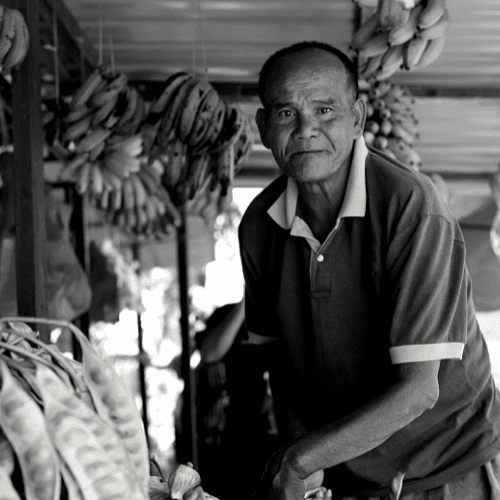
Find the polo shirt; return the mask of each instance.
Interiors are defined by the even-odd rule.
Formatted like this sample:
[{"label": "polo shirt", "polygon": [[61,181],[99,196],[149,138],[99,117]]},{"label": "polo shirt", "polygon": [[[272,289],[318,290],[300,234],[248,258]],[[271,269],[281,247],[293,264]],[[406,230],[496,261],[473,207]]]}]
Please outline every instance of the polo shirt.
[{"label": "polo shirt", "polygon": [[256,197],[245,212],[239,227],[240,249],[246,288],[245,301],[247,330],[257,334],[278,339],[270,380],[280,432],[291,440],[344,416],[383,392],[393,382],[393,364],[441,359],[439,375],[440,395],[436,405],[369,453],[327,470],[326,477],[340,494],[376,496],[387,493],[390,480],[401,470],[406,472],[403,492],[419,491],[440,485],[486,462],[500,451],[499,430],[500,402],[493,378],[486,345],[475,316],[470,279],[465,263],[465,247],[459,226],[427,176],[413,171],[372,149],[367,149],[362,138],[356,142],[345,194],[338,218],[332,221],[332,230],[324,242],[318,242],[300,215],[297,186],[283,175],[275,180]]}]

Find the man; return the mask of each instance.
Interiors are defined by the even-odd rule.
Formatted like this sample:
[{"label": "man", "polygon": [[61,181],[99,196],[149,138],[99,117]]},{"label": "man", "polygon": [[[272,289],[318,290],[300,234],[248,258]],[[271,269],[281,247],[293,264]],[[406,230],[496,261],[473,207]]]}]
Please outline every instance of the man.
[{"label": "man", "polygon": [[476,499],[499,498],[500,402],[492,375],[487,349],[475,316],[469,276],[465,264],[465,248],[460,228],[428,178],[366,146],[362,136],[365,120],[365,105],[358,97],[356,70],[347,56],[330,46],[315,42],[303,42],[278,51],[263,66],[258,84],[263,107],[257,111],[256,119],[264,146],[270,148],[283,175],[268,186],[249,206],[240,224],[239,237],[246,286],[245,307],[246,325],[251,341],[275,340],[277,349],[270,378],[280,432],[286,439],[284,447],[270,458],[254,499],[298,500],[304,498],[307,478],[324,470],[324,486],[332,490],[333,498],[377,498],[388,494],[391,480],[404,472],[402,498],[416,500],[431,498]]}]

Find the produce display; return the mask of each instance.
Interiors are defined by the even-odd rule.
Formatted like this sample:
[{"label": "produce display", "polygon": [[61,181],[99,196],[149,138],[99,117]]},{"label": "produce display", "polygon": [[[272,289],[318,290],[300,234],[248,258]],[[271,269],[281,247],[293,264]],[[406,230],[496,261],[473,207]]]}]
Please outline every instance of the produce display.
[{"label": "produce display", "polygon": [[415,101],[408,89],[388,81],[373,81],[369,82],[362,82],[360,86],[360,97],[365,101],[367,110],[367,117],[363,134],[366,144],[380,150],[392,158],[396,159],[410,167],[418,170],[422,165],[422,160],[414,147],[415,141],[419,138],[418,129],[418,121],[414,114],[413,105]]},{"label": "produce display", "polygon": [[29,32],[23,15],[19,10],[0,5],[0,71],[2,75],[10,74],[12,69],[18,69],[25,58],[29,47]]},{"label": "produce display", "polygon": [[60,142],[66,152],[59,180],[74,183],[79,194],[86,194],[93,203],[106,212],[110,221],[127,231],[140,236],[160,238],[170,233],[181,221],[179,206],[189,200],[187,212],[202,217],[209,223],[230,202],[232,181],[235,173],[249,155],[253,141],[249,120],[237,105],[225,103],[208,81],[195,78],[183,72],[172,75],[165,83],[162,92],[149,106],[137,90],[129,84],[125,74],[115,74],[108,68],[101,67],[95,70],[76,91],[61,115]]},{"label": "produce display", "polygon": [[[430,65],[439,57],[445,47],[445,36],[449,23],[449,13],[444,0],[379,0],[375,7],[375,11],[363,22],[353,35],[351,42],[351,48],[356,51],[358,57],[360,77],[366,79],[385,80],[401,69],[409,70]],[[355,0],[360,6],[373,7],[373,2],[369,0]]]},{"label": "produce display", "polygon": [[[34,318],[14,317],[0,320],[0,491],[4,500],[108,500],[112,498],[116,500],[169,500],[186,498],[216,500],[201,489],[199,474],[189,465],[178,465],[166,480],[150,475],[150,462],[145,434],[141,418],[133,399],[109,361],[99,355],[82,332],[71,323]],[[69,328],[80,345],[83,355],[81,363],[66,357],[55,346],[42,343],[26,322],[31,322]]]}]

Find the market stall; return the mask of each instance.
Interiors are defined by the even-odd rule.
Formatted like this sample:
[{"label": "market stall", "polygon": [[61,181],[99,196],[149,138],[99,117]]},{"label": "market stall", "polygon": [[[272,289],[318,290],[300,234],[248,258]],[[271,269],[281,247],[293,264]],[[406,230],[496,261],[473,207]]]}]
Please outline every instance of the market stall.
[{"label": "market stall", "polygon": [[[450,85],[451,69],[436,74],[436,62],[446,57],[448,35],[461,11],[443,1],[363,0],[313,3],[305,23],[303,2],[261,2],[260,29],[244,31],[249,11],[221,3],[193,2],[185,12],[179,2],[130,2],[126,7],[73,0],[19,0],[0,3],[2,23],[15,11],[10,37],[0,23],[0,53],[5,35],[11,59],[2,59],[0,126],[2,141],[3,223],[2,258],[2,292],[10,295],[12,309],[4,308],[0,318],[0,490],[15,500],[23,493],[29,499],[103,499],[107,491],[128,498],[180,499],[216,498],[201,490],[198,457],[195,334],[200,322],[193,310],[193,285],[208,262],[214,260],[215,235],[222,239],[222,225],[236,213],[233,193],[240,187],[263,187],[279,174],[269,151],[262,146],[253,118],[259,105],[255,82],[262,61],[291,37],[294,42],[312,36],[346,50],[359,67],[360,96],[367,107],[364,141],[386,155],[431,178],[459,221],[471,250],[468,263],[473,272],[480,311],[498,310],[498,294],[486,282],[500,267],[493,243],[498,235],[499,124],[497,113],[499,92],[488,79],[475,88],[473,78],[460,85]],[[152,370],[172,369],[174,362],[163,363],[165,343],[178,340],[182,402],[178,415],[177,458],[158,457],[157,436],[152,419],[157,418],[150,383]],[[96,340],[102,329],[92,335],[92,295],[112,260],[111,282],[120,266],[129,308],[118,302],[99,316],[117,324],[120,312],[128,308],[133,320],[132,350],[117,355],[114,364]],[[171,268],[171,284],[160,291],[173,309],[165,312],[159,338],[154,337],[141,290],[158,285],[152,277],[146,287],[142,281],[147,270]],[[47,263],[63,246],[80,278],[78,291],[72,290],[81,303],[69,301],[69,291],[57,296],[49,289]],[[243,55],[230,52],[241,36],[251,40],[242,50],[248,58],[245,71],[236,65]],[[70,351],[63,354],[54,340],[54,328],[64,332]],[[135,47],[124,25],[139,39],[149,32],[154,51],[144,43]],[[294,26],[277,34],[270,16]],[[102,269],[96,272],[96,255],[103,257],[104,242],[110,243]],[[170,41],[168,52],[160,41],[176,32],[181,40]],[[308,497],[321,498],[325,488],[314,487]],[[15,272],[6,281],[5,274],[15,257]],[[167,330],[172,318],[178,323],[174,336]],[[223,32],[225,42],[217,48],[216,34]],[[394,485],[394,498],[398,498],[401,478]],[[212,64],[216,51],[223,59]],[[120,294],[114,282],[113,300]],[[43,481],[34,480],[44,468]],[[120,373],[119,362],[130,367]]]}]

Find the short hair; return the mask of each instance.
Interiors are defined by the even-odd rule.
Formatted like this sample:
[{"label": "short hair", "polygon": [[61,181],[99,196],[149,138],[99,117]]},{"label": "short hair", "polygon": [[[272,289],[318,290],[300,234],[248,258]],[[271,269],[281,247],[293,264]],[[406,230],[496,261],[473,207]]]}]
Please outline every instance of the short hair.
[{"label": "short hair", "polygon": [[304,41],[290,45],[279,50],[272,54],[265,62],[260,71],[258,83],[258,92],[261,102],[265,106],[264,98],[267,79],[279,60],[283,57],[303,51],[311,49],[320,49],[330,53],[337,57],[342,63],[345,69],[347,78],[347,89],[352,92],[353,102],[357,100],[359,96],[358,75],[357,66],[345,53],[333,46],[326,43],[314,41]]}]

